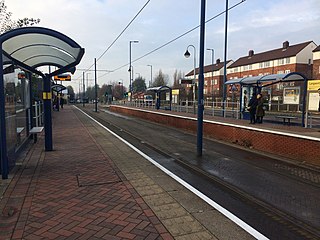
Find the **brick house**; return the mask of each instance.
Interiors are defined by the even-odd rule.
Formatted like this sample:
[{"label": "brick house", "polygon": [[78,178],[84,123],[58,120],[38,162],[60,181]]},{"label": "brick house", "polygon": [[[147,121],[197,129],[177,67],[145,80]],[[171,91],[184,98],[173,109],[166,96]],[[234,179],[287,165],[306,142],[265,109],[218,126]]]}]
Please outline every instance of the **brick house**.
[{"label": "brick house", "polygon": [[312,75],[313,79],[315,79],[320,80],[320,44],[318,47],[313,50],[313,77]]},{"label": "brick house", "polygon": [[282,48],[280,48],[260,53],[255,54],[253,50],[250,50],[247,56],[241,57],[228,67],[227,72],[228,76],[228,80],[236,78],[240,78],[250,76],[255,76],[273,74],[277,74],[294,72],[298,72],[304,74],[308,79],[312,78],[312,66],[313,58],[312,51],[316,49],[317,45],[312,41],[310,41],[294,45],[289,45],[289,41],[284,41]]},{"label": "brick house", "polygon": [[[207,100],[212,101],[212,98],[214,98],[214,101],[221,101],[222,94],[223,88],[224,62],[219,61],[221,60],[217,58],[216,63],[205,66],[204,67],[204,99]],[[193,70],[186,74],[186,78],[193,79],[194,75],[194,70]],[[230,59],[226,64],[227,68],[234,62]],[[196,78],[198,81],[199,68],[196,68]],[[186,87],[190,87],[192,86],[188,86]]]},{"label": "brick house", "polygon": [[[298,72],[304,75],[309,79],[312,79],[313,56],[313,52],[318,46],[312,41],[310,41],[293,45],[290,45],[288,41],[284,41],[282,47],[282,48],[275,49],[260,53],[255,54],[253,50],[250,50],[247,56],[241,57],[228,67],[227,72],[227,79],[231,80],[239,78],[259,76],[274,74],[287,74],[293,72]],[[287,110],[301,110],[298,104],[302,102],[303,90],[303,82],[299,81],[278,83],[262,88],[262,93],[269,105],[273,104],[285,104],[284,97],[284,92],[293,91],[297,92],[300,97],[300,100],[290,106],[286,105]],[[253,91],[253,87],[243,88],[242,91],[246,91],[247,98],[249,98]],[[238,100],[240,96],[240,90],[235,94]],[[230,96],[230,92],[226,94]]]}]

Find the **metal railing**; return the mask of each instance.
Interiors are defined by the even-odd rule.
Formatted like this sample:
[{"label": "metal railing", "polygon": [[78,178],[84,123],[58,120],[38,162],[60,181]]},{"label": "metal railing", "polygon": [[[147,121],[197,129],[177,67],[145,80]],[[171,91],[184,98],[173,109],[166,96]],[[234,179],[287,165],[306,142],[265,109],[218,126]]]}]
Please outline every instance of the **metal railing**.
[{"label": "metal railing", "polygon": [[44,122],[44,116],[43,103],[40,101],[36,101],[33,105],[34,113],[33,118],[35,125],[35,127],[43,126]]}]

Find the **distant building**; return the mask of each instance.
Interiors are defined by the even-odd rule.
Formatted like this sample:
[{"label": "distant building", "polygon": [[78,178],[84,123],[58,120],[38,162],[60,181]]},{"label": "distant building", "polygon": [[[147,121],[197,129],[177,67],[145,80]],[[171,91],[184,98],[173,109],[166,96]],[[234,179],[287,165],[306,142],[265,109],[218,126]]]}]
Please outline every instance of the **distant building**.
[{"label": "distant building", "polygon": [[313,51],[313,77],[312,75],[313,79],[315,79],[320,80],[320,45],[315,49]]},{"label": "distant building", "polygon": [[[224,66],[224,62],[221,62],[220,59],[217,59],[215,64],[211,64],[206,66],[204,66],[204,96],[205,100],[211,100],[212,102],[212,98],[213,96],[215,102],[217,99],[222,97],[223,83]],[[194,76],[194,72],[193,70],[186,74],[186,78],[191,78],[191,80]],[[199,68],[196,68],[196,81],[198,81]],[[226,64],[227,67],[231,65],[233,62],[232,60],[228,60]],[[221,100],[220,98],[219,101]]]},{"label": "distant building", "polygon": [[228,67],[227,71],[228,79],[229,80],[236,78],[273,74],[278,74],[294,72],[298,72],[304,74],[308,78],[312,78],[312,66],[313,58],[312,51],[316,49],[317,45],[312,41],[310,41],[294,45],[290,45],[288,41],[284,41],[282,48],[280,48],[260,53],[255,54],[253,50],[250,50],[247,56],[241,57]]}]

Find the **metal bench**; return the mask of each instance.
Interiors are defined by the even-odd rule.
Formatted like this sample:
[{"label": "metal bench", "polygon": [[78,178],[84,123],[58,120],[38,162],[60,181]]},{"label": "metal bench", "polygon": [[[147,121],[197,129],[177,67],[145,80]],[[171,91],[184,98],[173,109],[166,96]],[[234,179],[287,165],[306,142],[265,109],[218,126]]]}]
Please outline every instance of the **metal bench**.
[{"label": "metal bench", "polygon": [[291,120],[296,119],[298,119],[298,117],[292,116],[280,115],[282,116],[275,116],[275,118],[278,118],[283,119],[283,123],[285,126],[286,123],[286,119],[289,126],[291,122]]},{"label": "metal bench", "polygon": [[318,120],[320,120],[320,115],[315,115],[317,116],[313,115],[309,115],[308,117],[309,121],[309,125],[311,129],[312,127],[312,121],[313,119]]},{"label": "metal bench", "polygon": [[38,142],[37,141],[37,134],[42,132],[44,127],[34,127],[28,132],[33,135],[34,143]]}]

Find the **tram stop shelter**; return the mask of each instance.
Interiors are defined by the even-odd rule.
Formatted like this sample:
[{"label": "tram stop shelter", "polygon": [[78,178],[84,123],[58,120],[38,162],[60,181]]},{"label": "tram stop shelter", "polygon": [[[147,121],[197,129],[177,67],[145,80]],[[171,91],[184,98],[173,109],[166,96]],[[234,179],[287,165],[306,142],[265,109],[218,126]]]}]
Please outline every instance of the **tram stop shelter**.
[{"label": "tram stop shelter", "polygon": [[298,81],[303,82],[302,108],[302,126],[304,127],[305,123],[304,123],[306,111],[306,107],[307,85],[307,78],[303,74],[296,72],[290,72],[292,73],[280,74],[273,74],[257,76],[247,77],[229,80],[224,84],[227,85],[240,85],[241,89],[240,94],[240,107],[241,105],[240,111],[243,112],[244,108],[244,89],[245,87],[249,87],[257,89],[257,92],[260,93],[262,88],[271,86],[272,85],[283,82],[293,82]]},{"label": "tram stop shelter", "polygon": [[[153,92],[155,95],[155,101],[156,109],[160,109],[162,104],[164,107],[164,109],[169,110],[171,110],[172,100],[172,88],[171,88],[167,86],[161,86],[157,87],[154,87],[146,89],[146,92]],[[161,100],[161,96],[162,97],[165,96],[166,99],[165,100]],[[166,93],[170,93],[169,94],[168,96]]]},{"label": "tram stop shelter", "polygon": [[[6,127],[6,120],[4,86],[4,70],[9,64],[14,65],[30,73],[34,73],[42,77],[43,81],[43,93],[44,119],[45,141],[45,150],[49,151],[53,150],[52,143],[52,137],[51,100],[52,96],[51,89],[51,78],[56,75],[68,72],[74,73],[75,66],[79,64],[84,54],[84,49],[72,39],[61,33],[47,28],[37,27],[23,27],[6,32],[0,35],[0,49],[2,54],[0,54],[0,64],[2,65],[0,69],[0,141],[1,163],[1,174],[3,179],[8,178],[8,165]],[[38,69],[44,66],[54,66],[56,70],[44,74],[43,69]]]}]

